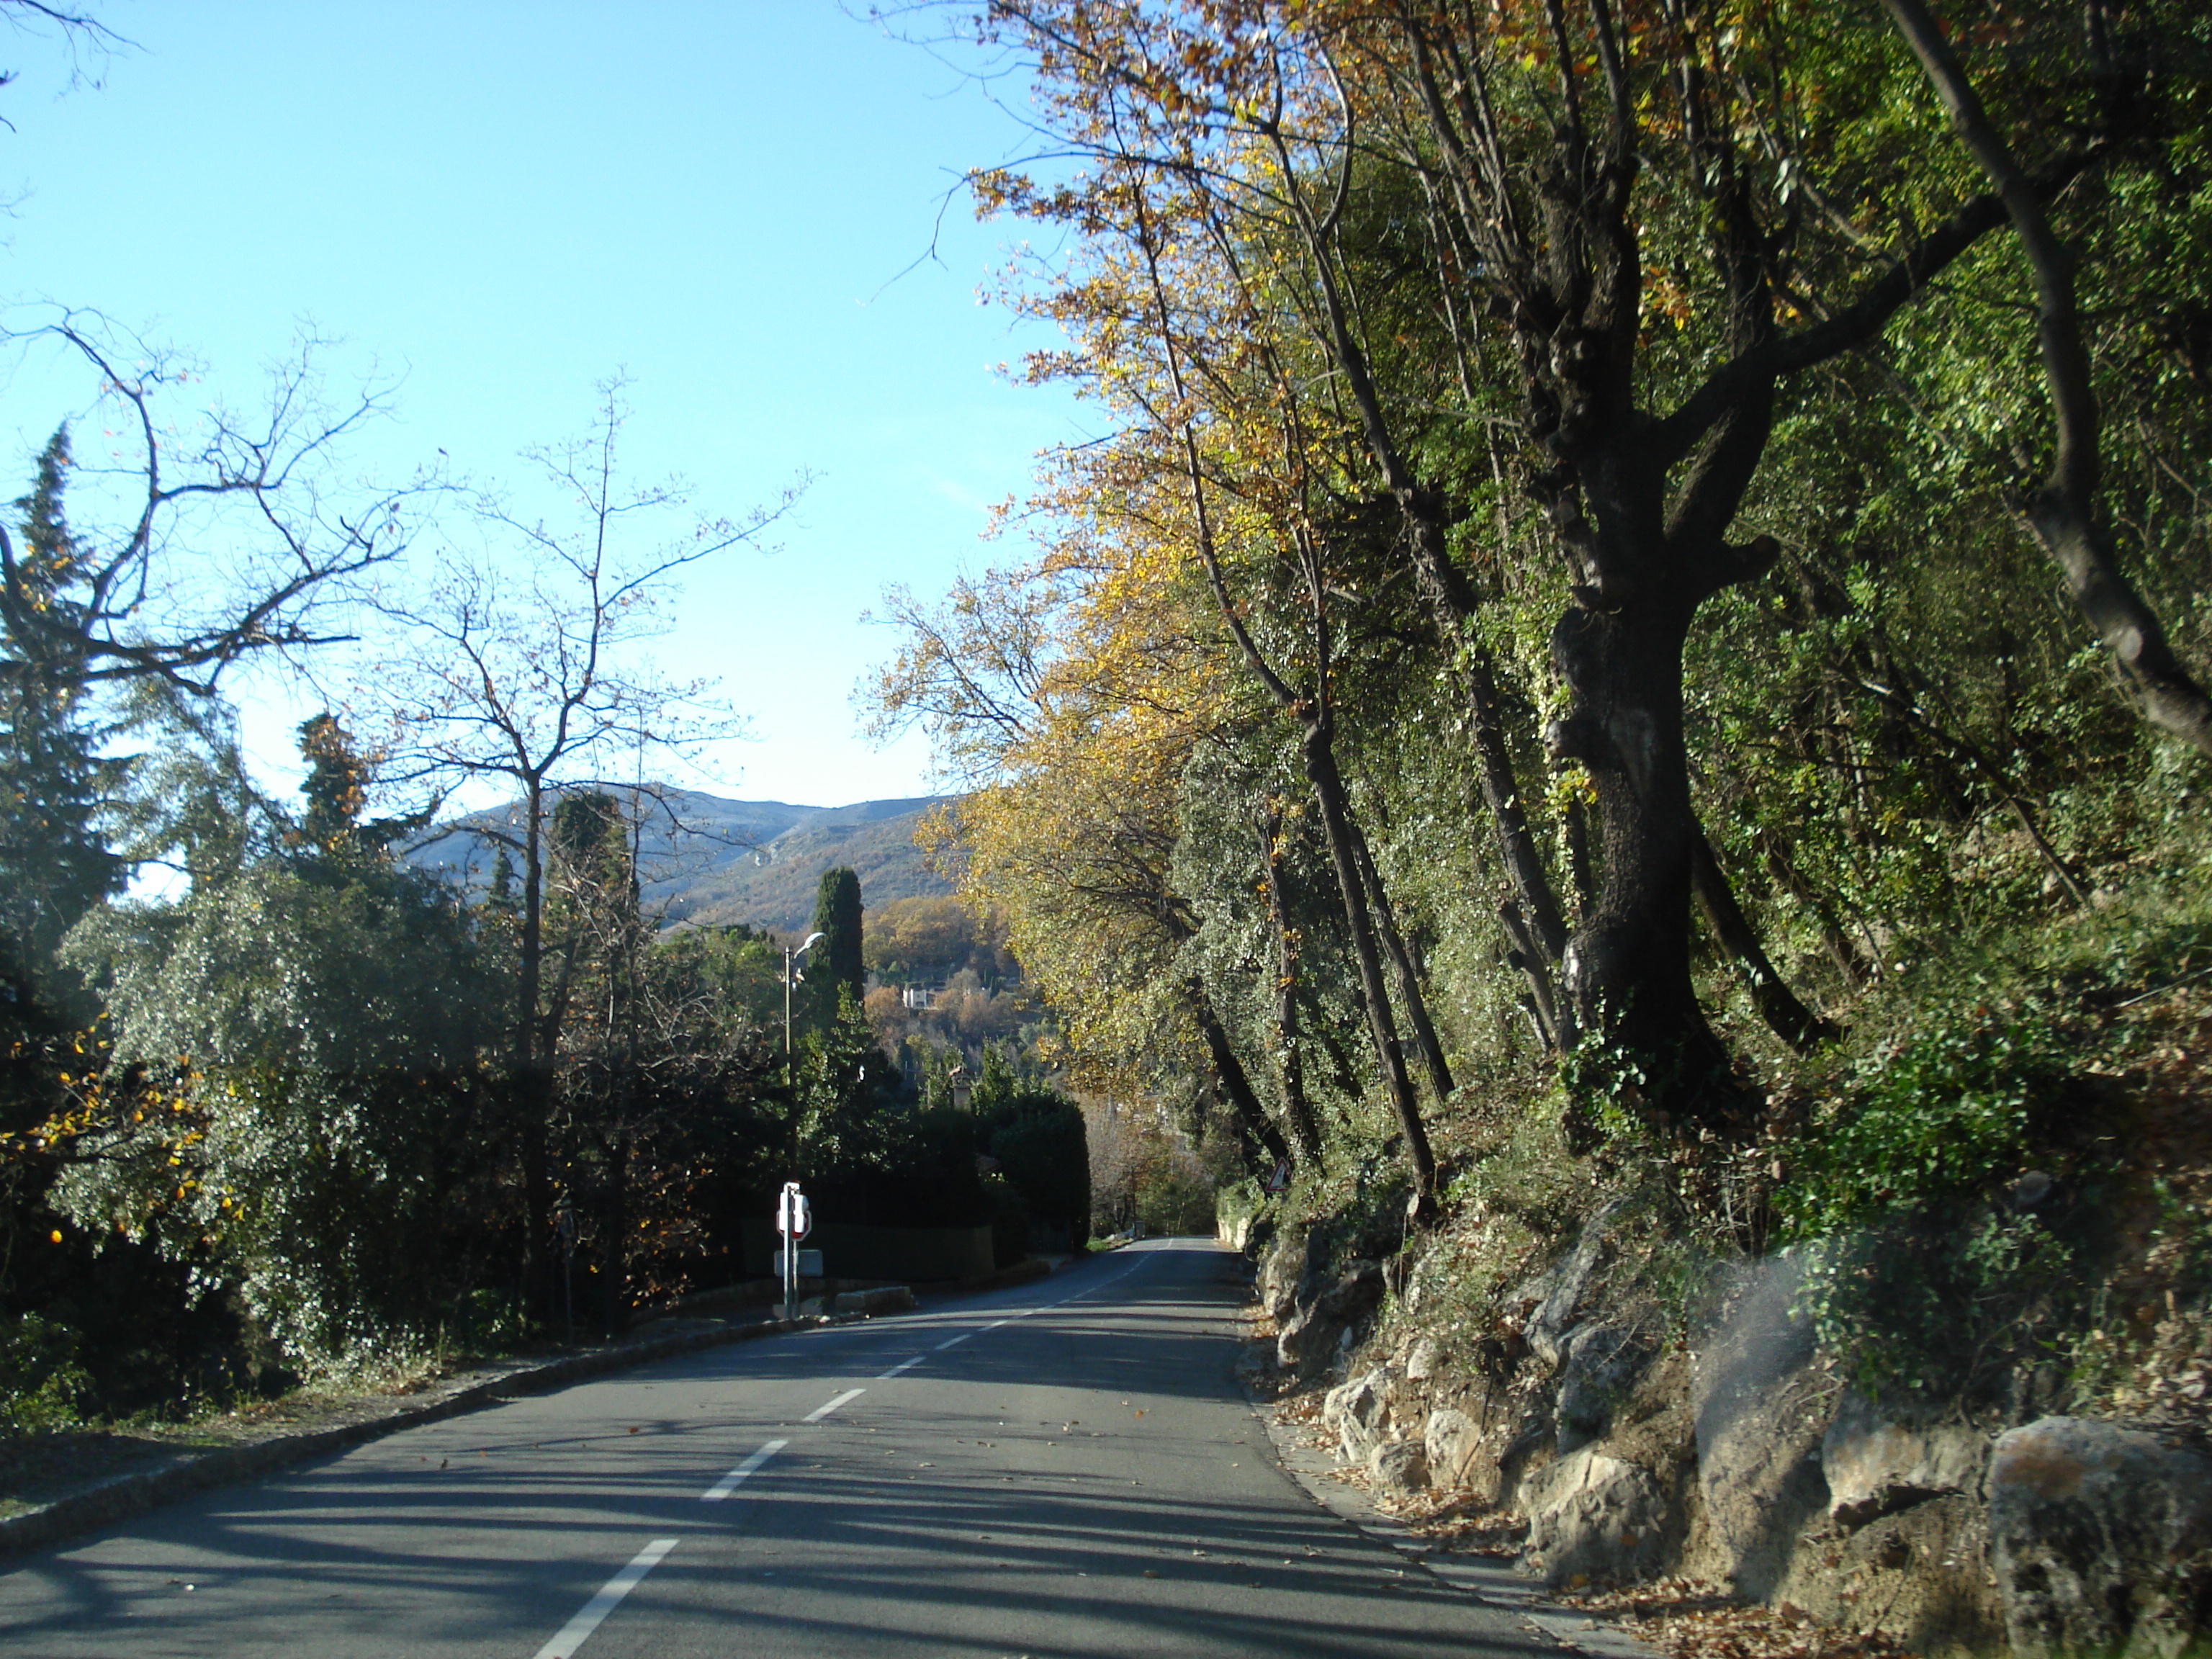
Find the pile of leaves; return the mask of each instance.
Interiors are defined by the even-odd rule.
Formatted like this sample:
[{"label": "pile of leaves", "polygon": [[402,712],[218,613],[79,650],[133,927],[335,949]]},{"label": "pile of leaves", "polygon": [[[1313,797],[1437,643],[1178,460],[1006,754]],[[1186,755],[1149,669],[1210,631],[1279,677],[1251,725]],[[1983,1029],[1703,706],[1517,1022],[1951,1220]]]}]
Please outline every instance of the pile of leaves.
[{"label": "pile of leaves", "polygon": [[1718,1586],[1686,1578],[1671,1577],[1628,1589],[1569,1593],[1558,1600],[1620,1626],[1674,1659],[1911,1659],[1911,1650],[1881,1632],[1844,1632],[1824,1626],[1787,1601],[1778,1607],[1751,1603]]}]

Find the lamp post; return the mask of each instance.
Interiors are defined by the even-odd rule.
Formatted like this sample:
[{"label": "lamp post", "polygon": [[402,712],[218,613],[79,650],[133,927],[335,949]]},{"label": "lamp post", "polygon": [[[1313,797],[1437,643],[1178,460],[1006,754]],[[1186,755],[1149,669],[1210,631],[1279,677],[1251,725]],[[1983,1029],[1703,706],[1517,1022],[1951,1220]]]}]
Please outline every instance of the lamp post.
[{"label": "lamp post", "polygon": [[779,1199],[778,1231],[781,1242],[786,1317],[796,1317],[798,1311],[797,1248],[811,1218],[802,1223],[803,1199],[799,1196],[798,1163],[800,1111],[796,1092],[793,1030],[793,987],[804,980],[797,964],[826,935],[819,931],[811,933],[797,948],[785,945],[782,982],[784,1006],[784,1052],[787,1091],[791,1115],[789,1166],[791,1175]]},{"label": "lamp post", "polygon": [[826,935],[820,931],[811,933],[797,948],[785,945],[782,983],[784,1007],[784,1051],[787,1091],[792,1113],[791,1176],[794,1180],[798,1177],[797,1161],[799,1114],[795,1085],[793,1029],[793,987],[804,980],[797,966],[800,959]]}]

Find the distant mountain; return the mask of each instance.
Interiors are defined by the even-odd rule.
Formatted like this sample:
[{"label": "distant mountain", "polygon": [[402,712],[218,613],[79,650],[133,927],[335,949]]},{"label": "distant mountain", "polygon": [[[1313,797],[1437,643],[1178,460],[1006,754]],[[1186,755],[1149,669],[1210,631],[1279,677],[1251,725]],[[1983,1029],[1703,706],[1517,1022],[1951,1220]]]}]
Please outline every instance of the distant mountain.
[{"label": "distant mountain", "polygon": [[[847,865],[859,874],[865,903],[873,906],[895,898],[948,895],[952,886],[926,869],[913,838],[922,816],[949,796],[872,801],[831,808],[772,802],[740,802],[696,791],[665,789],[644,799],[640,866],[646,903],[669,923],[744,924],[797,931],[810,922],[820,877],[829,868]],[[497,846],[482,830],[507,830],[518,808],[495,809],[457,820],[435,838],[409,851],[409,860],[479,890],[489,885]]]}]

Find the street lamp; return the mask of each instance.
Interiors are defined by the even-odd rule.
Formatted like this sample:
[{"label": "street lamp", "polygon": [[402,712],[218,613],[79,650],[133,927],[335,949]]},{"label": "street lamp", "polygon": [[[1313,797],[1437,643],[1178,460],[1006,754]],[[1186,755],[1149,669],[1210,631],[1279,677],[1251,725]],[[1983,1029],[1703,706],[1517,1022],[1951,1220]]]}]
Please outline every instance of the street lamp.
[{"label": "street lamp", "polygon": [[796,1180],[799,1172],[796,1169],[799,1114],[795,1086],[793,1030],[793,987],[804,980],[797,964],[812,947],[827,935],[818,931],[811,933],[795,949],[787,944],[784,947],[784,969],[782,978],[784,1008],[784,1052],[787,1091],[792,1115],[792,1177]]},{"label": "street lamp", "polygon": [[797,1169],[801,1110],[796,1094],[793,1032],[793,987],[804,980],[797,964],[826,934],[819,931],[811,933],[797,948],[785,945],[782,983],[784,1000],[784,1052],[787,1091],[790,1116],[789,1178],[779,1200],[778,1224],[781,1242],[786,1318],[797,1316],[798,1248],[805,1230],[799,1220],[805,1200],[799,1196]]}]

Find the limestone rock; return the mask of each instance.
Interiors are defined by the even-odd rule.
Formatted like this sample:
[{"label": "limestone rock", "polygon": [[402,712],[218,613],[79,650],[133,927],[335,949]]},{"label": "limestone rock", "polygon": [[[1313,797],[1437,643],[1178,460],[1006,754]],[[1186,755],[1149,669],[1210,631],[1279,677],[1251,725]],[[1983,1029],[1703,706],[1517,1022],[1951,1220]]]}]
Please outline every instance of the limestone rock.
[{"label": "limestone rock", "polygon": [[2166,1446],[2151,1434],[2088,1420],[2051,1417],[2009,1431],[1996,1441],[1988,1474],[1992,1558],[2013,1652],[2022,1659],[2091,1652],[2125,1659],[2170,1659],[2212,1637],[2212,1458]]},{"label": "limestone rock", "polygon": [[1468,1468],[1481,1449],[1481,1434],[1475,1422],[1463,1412],[1455,1407],[1441,1407],[1430,1412],[1424,1429],[1424,1446],[1431,1480],[1442,1486],[1456,1486],[1465,1484]]},{"label": "limestone rock", "polygon": [[1427,1382],[1435,1380],[1442,1375],[1443,1364],[1443,1349],[1433,1337],[1423,1336],[1414,1341],[1406,1360],[1404,1376],[1408,1382]]},{"label": "limestone rock", "polygon": [[1262,1304],[1279,1326],[1291,1320],[1296,1310],[1300,1285],[1316,1272],[1316,1247],[1326,1244],[1321,1236],[1299,1226],[1285,1226],[1279,1230],[1270,1242],[1261,1267],[1257,1286]]},{"label": "limestone rock", "polygon": [[1574,1249],[1531,1279],[1508,1294],[1504,1302],[1531,1308],[1522,1333],[1528,1346],[1548,1364],[1556,1366],[1563,1360],[1565,1339],[1576,1323],[1576,1313],[1589,1281],[1603,1256],[1607,1232],[1629,1200],[1624,1196],[1613,1199],[1588,1218]]},{"label": "limestone rock", "polygon": [[1856,1528],[1877,1518],[1948,1492],[1973,1493],[1978,1490],[1990,1453],[1990,1437],[1980,1431],[1958,1424],[1917,1424],[1893,1419],[1857,1390],[1846,1391],[1822,1440],[1821,1460],[1829,1489],[1829,1514],[1845,1526]]},{"label": "limestone rock", "polygon": [[1387,1442],[1376,1446],[1368,1457],[1367,1470],[1373,1490],[1380,1496],[1401,1498],[1414,1496],[1425,1489],[1430,1482],[1431,1472],[1424,1444],[1419,1440],[1404,1439]]},{"label": "limestone rock", "polygon": [[1547,1466],[1524,1486],[1521,1498],[1530,1523],[1524,1563],[1553,1585],[1583,1575],[1596,1581],[1626,1582],[1650,1575],[1661,1567],[1663,1536],[1671,1522],[1661,1487],[1649,1471],[1588,1445]]},{"label": "limestone rock", "polygon": [[1798,1531],[1826,1506],[1827,1489],[1819,1461],[1821,1437],[1828,1420],[1826,1381],[1814,1370],[1814,1342],[1809,1322],[1790,1311],[1802,1280],[1802,1263],[1793,1257],[1777,1257],[1735,1266],[1729,1311],[1698,1344],[1692,1358],[1691,1398],[1703,1516],[1701,1571],[1732,1583],[1745,1594],[1764,1599],[1786,1574]]},{"label": "limestone rock", "polygon": [[1337,1434],[1342,1462],[1353,1464],[1364,1463],[1385,1435],[1391,1418],[1388,1399],[1389,1372],[1379,1366],[1329,1391],[1325,1397],[1322,1416],[1324,1426]]},{"label": "limestone rock", "polygon": [[1568,1453],[1602,1434],[1615,1410],[1650,1358],[1651,1346],[1631,1329],[1620,1325],[1593,1322],[1577,1327],[1561,1345],[1562,1371],[1556,1408],[1560,1452]]},{"label": "limestone rock", "polygon": [[1370,1261],[1353,1262],[1344,1275],[1309,1301],[1301,1296],[1299,1304],[1288,1321],[1281,1322],[1278,1340],[1278,1358],[1284,1366],[1308,1374],[1321,1369],[1334,1357],[1337,1346],[1344,1333],[1382,1303],[1385,1282],[1380,1265]]}]

